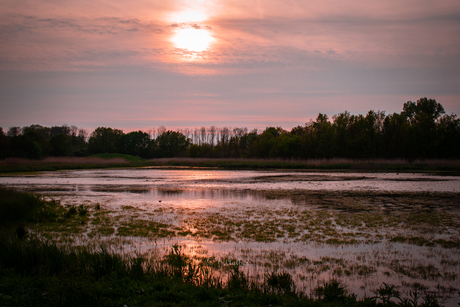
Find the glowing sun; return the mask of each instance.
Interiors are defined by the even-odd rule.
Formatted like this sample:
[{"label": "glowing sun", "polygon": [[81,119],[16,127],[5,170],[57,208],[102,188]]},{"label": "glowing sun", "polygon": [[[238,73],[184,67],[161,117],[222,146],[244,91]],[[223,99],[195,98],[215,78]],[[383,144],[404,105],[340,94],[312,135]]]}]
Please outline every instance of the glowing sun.
[{"label": "glowing sun", "polygon": [[214,39],[209,31],[205,29],[184,28],[176,30],[176,34],[172,37],[172,41],[176,48],[185,49],[189,51],[196,52],[200,52],[204,51],[209,48],[210,44],[214,41]]},{"label": "glowing sun", "polygon": [[184,11],[174,12],[170,13],[167,18],[175,28],[170,39],[175,48],[182,49],[183,51],[197,53],[206,51],[215,40],[210,30],[211,28],[203,24],[208,18],[208,16],[204,10],[194,10],[190,9]]}]

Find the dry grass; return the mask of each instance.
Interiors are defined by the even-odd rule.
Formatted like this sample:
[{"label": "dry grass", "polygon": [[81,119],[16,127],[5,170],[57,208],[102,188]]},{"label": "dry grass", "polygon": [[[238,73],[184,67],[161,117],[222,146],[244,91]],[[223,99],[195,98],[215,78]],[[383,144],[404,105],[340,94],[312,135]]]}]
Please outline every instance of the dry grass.
[{"label": "dry grass", "polygon": [[255,159],[233,158],[224,159],[206,158],[158,158],[158,159],[147,160],[152,163],[161,164],[179,163],[183,164],[196,165],[220,162],[233,163],[288,163],[312,166],[338,165],[363,166],[367,165],[372,166],[384,165],[393,166],[420,165],[426,165],[430,167],[449,167],[460,168],[460,159],[433,159],[429,160],[425,159],[419,159],[411,161],[406,159],[384,159],[380,158],[376,159],[355,159],[347,158],[315,159]]},{"label": "dry grass", "polygon": [[133,160],[123,157],[91,157],[48,157],[42,160],[31,160],[19,158],[10,158],[0,161],[0,173],[59,170],[68,169],[85,169],[115,167],[163,167],[184,168],[193,167],[235,169],[285,169],[339,171],[385,171],[402,172],[413,171],[434,172],[438,171],[458,174],[460,170],[460,159],[451,159],[417,160],[411,161],[403,159],[377,159],[359,160],[347,158],[317,159],[248,159],[236,158],[232,159],[192,158],[162,158],[147,160]]},{"label": "dry grass", "polygon": [[41,163],[54,164],[103,164],[124,163],[128,162],[122,158],[106,159],[94,157],[48,157],[42,160],[32,160],[21,158],[8,158],[4,160],[0,160],[0,165],[9,165],[32,164],[37,164]]}]

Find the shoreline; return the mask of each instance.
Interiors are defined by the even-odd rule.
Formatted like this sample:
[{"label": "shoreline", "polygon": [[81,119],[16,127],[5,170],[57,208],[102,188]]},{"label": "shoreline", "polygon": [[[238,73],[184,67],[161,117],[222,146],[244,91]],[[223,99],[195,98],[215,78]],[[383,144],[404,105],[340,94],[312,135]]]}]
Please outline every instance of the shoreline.
[{"label": "shoreline", "polygon": [[167,158],[129,161],[121,157],[107,159],[96,157],[50,157],[42,160],[32,160],[13,158],[0,160],[0,175],[49,171],[87,169],[136,168],[196,169],[247,170],[279,170],[321,172],[361,172],[378,173],[382,172],[401,173],[413,172],[422,173],[434,173],[440,175],[460,176],[460,160],[421,160],[409,161],[398,159],[387,159],[357,160],[340,158],[332,159],[290,160],[283,160],[275,159],[271,160],[257,159],[213,159],[191,158]]}]

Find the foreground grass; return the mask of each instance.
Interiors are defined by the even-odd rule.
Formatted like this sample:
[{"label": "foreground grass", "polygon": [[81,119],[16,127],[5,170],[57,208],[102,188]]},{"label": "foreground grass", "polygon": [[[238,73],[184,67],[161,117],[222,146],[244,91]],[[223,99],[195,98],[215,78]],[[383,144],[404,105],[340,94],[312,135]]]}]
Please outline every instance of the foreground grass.
[{"label": "foreground grass", "polygon": [[419,294],[413,295],[414,301],[398,299],[399,295],[395,288],[384,284],[376,293],[376,297],[358,300],[355,295],[347,293],[344,286],[333,280],[315,289],[316,298],[309,298],[302,293],[296,292],[291,276],[286,273],[272,272],[266,274],[263,283],[258,284],[250,283],[245,275],[240,272],[237,265],[231,265],[216,271],[212,264],[195,263],[181,252],[180,246],[174,245],[169,253],[160,259],[148,259],[138,255],[132,256],[121,256],[103,249],[96,251],[88,249],[69,249],[36,239],[21,241],[3,237],[0,241],[0,297],[3,306],[319,306],[439,306],[435,298],[428,296],[423,297],[423,303]]},{"label": "foreground grass", "polygon": [[[250,282],[248,277],[239,270],[239,262],[230,262],[223,266],[214,261],[193,259],[184,254],[180,246],[174,245],[166,255],[149,256],[137,255],[121,255],[101,247],[97,248],[60,246],[27,233],[27,224],[46,222],[68,214],[71,210],[62,213],[62,207],[54,201],[44,201],[41,197],[0,188],[0,206],[3,219],[0,230],[0,302],[2,306],[217,306],[440,306],[435,298],[428,295],[423,296],[416,289],[410,293],[409,299],[401,299],[394,286],[383,284],[375,293],[375,297],[358,300],[354,294],[348,293],[343,285],[333,280],[317,287],[313,296],[308,298],[304,293],[296,291],[292,278],[288,273],[274,271],[266,273],[263,280],[259,283]],[[71,213],[84,215],[83,207]],[[21,210],[9,210],[18,205]]]},{"label": "foreground grass", "polygon": [[409,172],[438,172],[454,174],[460,174],[460,160],[417,160],[411,161],[399,159],[389,160],[382,159],[364,160],[358,160],[342,158],[326,159],[294,160],[270,159],[212,159],[190,158],[167,158],[146,160],[128,155],[116,154],[100,154],[89,157],[49,157],[42,160],[31,160],[15,158],[0,160],[0,173],[9,173],[82,169],[118,168],[139,167],[191,167],[233,169],[284,169],[313,170],[370,171]]}]

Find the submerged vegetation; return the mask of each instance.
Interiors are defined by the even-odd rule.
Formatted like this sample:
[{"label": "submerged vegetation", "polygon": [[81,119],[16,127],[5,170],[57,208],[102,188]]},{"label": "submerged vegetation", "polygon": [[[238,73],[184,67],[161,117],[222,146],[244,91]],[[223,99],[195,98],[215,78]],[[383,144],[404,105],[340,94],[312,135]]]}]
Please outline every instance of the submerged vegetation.
[{"label": "submerged vegetation", "polygon": [[[326,195],[316,192],[303,194],[298,191],[293,194],[286,191],[260,191],[270,197],[290,197],[297,206],[297,210],[281,208],[267,212],[251,208],[242,211],[246,218],[222,211],[211,214],[196,214],[195,209],[182,210],[183,221],[179,226],[162,222],[130,206],[123,206],[121,212],[111,211],[100,204],[65,204],[54,198],[29,194],[0,188],[0,216],[2,220],[0,232],[0,297],[4,306],[182,306],[186,304],[196,306],[433,306],[439,306],[440,294],[459,289],[449,289],[433,293],[421,283],[406,286],[407,292],[402,292],[400,287],[387,283],[374,287],[369,295],[359,298],[348,290],[346,284],[339,281],[342,277],[357,276],[365,279],[380,269],[367,260],[360,264],[340,258],[322,257],[318,260],[290,255],[281,251],[256,255],[247,251],[248,258],[219,258],[193,253],[189,255],[181,245],[173,244],[163,251],[156,249],[144,254],[138,252],[124,253],[116,252],[105,240],[98,240],[103,236],[123,238],[127,236],[157,238],[184,236],[211,238],[218,241],[243,240],[267,242],[278,239],[315,241],[332,245],[356,244],[353,240],[385,240],[416,245],[441,245],[445,248],[459,249],[458,236],[447,240],[445,235],[460,228],[458,216],[444,213],[458,205],[458,196],[454,194],[400,195],[393,193],[375,193],[370,196],[357,193],[338,193],[341,195]],[[388,276],[407,276],[424,280],[455,280],[459,277],[435,266],[405,259],[386,258],[377,252],[376,257],[381,264],[386,266]],[[329,279],[312,287],[309,292],[297,287],[289,268],[302,268],[301,276],[307,281],[311,276],[334,270]],[[254,279],[245,269],[249,263],[265,268],[263,276]],[[83,236],[98,237],[97,244],[81,244],[74,241]],[[156,214],[175,214],[172,208],[157,207]],[[443,238],[432,238],[416,234],[443,232]],[[453,259],[443,258],[445,268],[458,265]],[[388,207],[389,202],[402,203],[403,211]],[[302,208],[306,198],[316,209]],[[401,226],[409,231],[402,236],[396,229]],[[441,198],[443,203],[441,211],[438,203]]]}]

